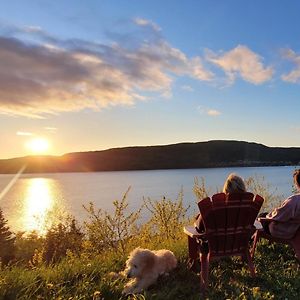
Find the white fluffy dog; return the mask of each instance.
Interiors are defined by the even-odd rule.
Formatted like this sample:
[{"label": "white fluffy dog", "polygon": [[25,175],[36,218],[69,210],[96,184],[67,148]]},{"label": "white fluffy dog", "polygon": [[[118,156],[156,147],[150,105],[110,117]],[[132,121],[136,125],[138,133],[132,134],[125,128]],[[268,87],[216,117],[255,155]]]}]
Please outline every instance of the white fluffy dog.
[{"label": "white fluffy dog", "polygon": [[173,252],[164,249],[155,251],[147,250],[149,249],[135,248],[130,254],[126,262],[126,270],[125,268],[124,273],[128,278],[132,278],[130,282],[127,283],[123,291],[123,294],[131,294],[138,293],[146,289],[151,285],[156,282],[157,278],[161,275],[170,271],[176,267],[177,263],[176,257],[174,256]]}]

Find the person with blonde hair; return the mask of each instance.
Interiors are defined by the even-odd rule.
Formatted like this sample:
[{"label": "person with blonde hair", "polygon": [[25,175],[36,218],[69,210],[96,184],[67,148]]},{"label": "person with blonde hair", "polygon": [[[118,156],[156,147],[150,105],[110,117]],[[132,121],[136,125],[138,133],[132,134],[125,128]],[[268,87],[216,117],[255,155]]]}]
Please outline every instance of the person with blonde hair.
[{"label": "person with blonde hair", "polygon": [[[243,179],[239,176],[234,173],[231,173],[227,178],[224,184],[223,189],[223,193],[227,194],[230,193],[241,193],[246,192],[246,187]],[[200,212],[196,217],[196,220],[194,224],[197,231],[200,233],[204,231],[204,226],[202,220]]]},{"label": "person with blonde hair", "polygon": [[239,176],[234,173],[231,173],[226,180],[223,187],[223,192],[226,193],[239,193],[246,192],[246,187],[243,179]]},{"label": "person with blonde hair", "polygon": [[[196,271],[195,263],[198,258],[198,248],[199,246],[202,252],[208,252],[208,244],[206,240],[192,238],[188,235],[188,240],[189,262],[189,268],[194,271]],[[242,193],[246,192],[246,186],[243,179],[239,176],[232,172],[227,178],[224,184],[223,189],[223,193],[227,194],[232,193]],[[195,228],[199,233],[203,233],[205,229],[200,212],[196,217],[194,224]]]}]

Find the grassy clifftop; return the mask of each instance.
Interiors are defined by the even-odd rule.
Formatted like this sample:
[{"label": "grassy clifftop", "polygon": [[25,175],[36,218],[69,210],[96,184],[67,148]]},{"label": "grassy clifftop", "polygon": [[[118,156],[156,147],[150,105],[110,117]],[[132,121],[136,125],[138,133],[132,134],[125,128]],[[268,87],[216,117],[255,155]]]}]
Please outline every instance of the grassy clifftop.
[{"label": "grassy clifftop", "polygon": [[180,239],[170,244],[165,243],[157,244],[151,243],[144,245],[151,249],[159,249],[163,247],[170,249],[174,252],[179,261],[178,267],[167,276],[161,276],[155,284],[141,294],[129,297],[122,296],[122,290],[127,280],[113,278],[108,274],[113,271],[118,272],[124,268],[126,256],[117,254],[113,251],[87,255],[75,256],[71,254],[60,262],[53,265],[41,264],[35,267],[21,266],[14,266],[2,268],[0,272],[0,299],[100,299],[105,300],[130,299],[165,300],[234,299],[284,299],[295,300],[299,299],[300,289],[300,269],[289,247],[276,245],[271,246],[263,243],[259,244],[254,261],[257,272],[257,277],[252,279],[245,264],[236,258],[218,261],[211,264],[209,279],[210,286],[206,297],[202,297],[200,293],[199,275],[191,272],[186,267],[187,257],[186,240],[182,235]]}]

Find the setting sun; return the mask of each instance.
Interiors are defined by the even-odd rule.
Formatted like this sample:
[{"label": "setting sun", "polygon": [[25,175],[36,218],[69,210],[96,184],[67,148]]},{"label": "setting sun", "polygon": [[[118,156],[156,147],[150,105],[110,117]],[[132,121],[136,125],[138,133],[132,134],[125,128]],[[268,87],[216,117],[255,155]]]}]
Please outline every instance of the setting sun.
[{"label": "setting sun", "polygon": [[49,144],[48,140],[47,140],[43,138],[34,138],[26,143],[26,148],[30,150],[33,153],[38,154],[42,154],[47,152],[49,148]]}]

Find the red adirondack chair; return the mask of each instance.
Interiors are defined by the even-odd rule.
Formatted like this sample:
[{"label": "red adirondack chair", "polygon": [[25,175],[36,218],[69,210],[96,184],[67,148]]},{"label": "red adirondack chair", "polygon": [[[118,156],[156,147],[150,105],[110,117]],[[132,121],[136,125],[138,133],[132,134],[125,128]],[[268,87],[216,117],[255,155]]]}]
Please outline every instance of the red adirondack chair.
[{"label": "red adirondack chair", "polygon": [[261,196],[252,194],[253,193],[235,193],[229,194],[221,193],[213,195],[212,198],[206,198],[198,202],[198,204],[205,229],[203,233],[197,233],[191,225],[184,228],[184,232],[191,238],[207,240],[208,244],[208,252],[199,249],[201,267],[200,282],[202,291],[208,288],[208,284],[209,264],[211,260],[222,257],[233,256],[241,256],[247,262],[252,276],[255,277],[255,270],[249,250],[249,241],[252,235],[255,231],[254,222],[262,205],[264,200]]},{"label": "red adirondack chair", "polygon": [[[254,235],[254,239],[253,244],[251,251],[251,256],[254,257],[256,246],[260,238],[263,238],[269,240],[269,242],[274,242],[278,243],[287,244],[291,246],[294,250],[294,251],[300,263],[300,226],[299,228],[295,235],[290,239],[276,238],[265,232],[263,228],[257,229]],[[261,218],[263,217],[257,219],[262,223],[265,222],[269,222],[273,221],[267,218]]]}]

